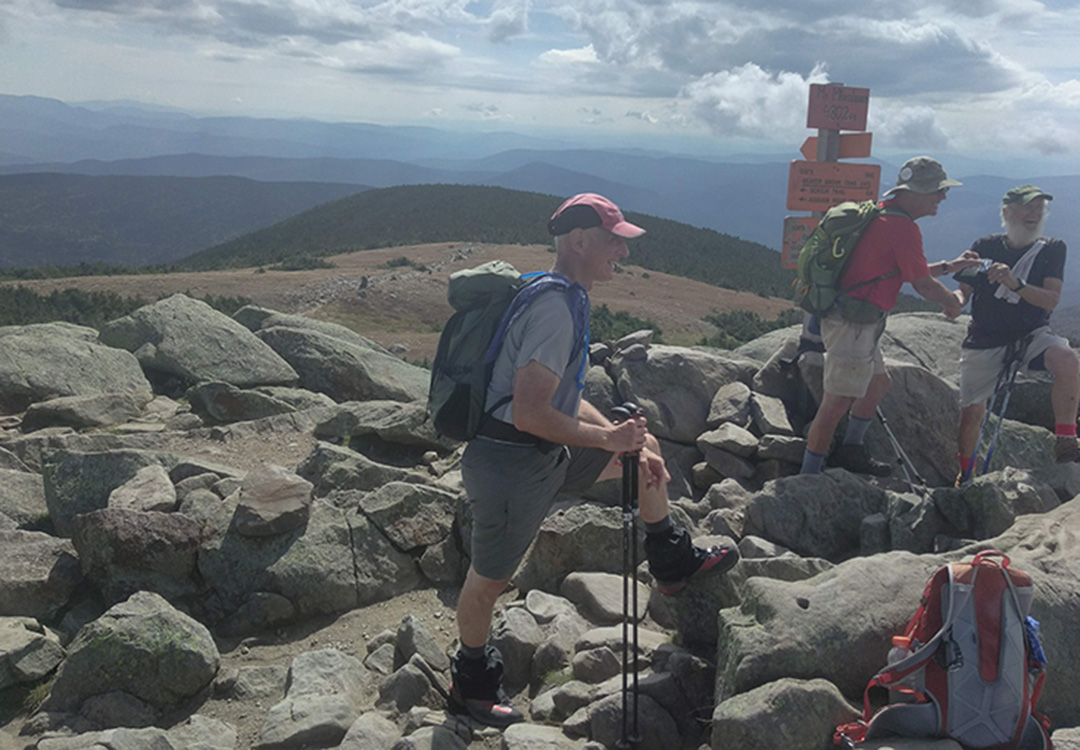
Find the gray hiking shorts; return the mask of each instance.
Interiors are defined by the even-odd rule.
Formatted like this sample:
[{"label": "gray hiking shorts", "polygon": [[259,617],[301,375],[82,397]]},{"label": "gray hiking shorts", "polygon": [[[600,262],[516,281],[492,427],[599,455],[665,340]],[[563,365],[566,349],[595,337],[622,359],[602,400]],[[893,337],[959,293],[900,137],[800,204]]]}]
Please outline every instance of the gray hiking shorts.
[{"label": "gray hiking shorts", "polygon": [[[986,403],[993,394],[999,375],[1003,369],[1007,347],[1003,346],[987,349],[962,349],[960,361],[960,407],[965,408],[973,404]],[[1069,348],[1069,342],[1064,338],[1054,334],[1049,326],[1044,326],[1033,331],[1022,361],[1021,373],[1032,374],[1031,362],[1050,349],[1055,346]]]},{"label": "gray hiking shorts", "polygon": [[536,535],[559,492],[573,493],[582,492],[593,484],[614,455],[601,449],[557,447],[545,453],[535,446],[513,444],[480,437],[469,442],[462,459],[462,475],[473,518],[472,543],[472,567],[481,575],[494,581],[511,578]]}]

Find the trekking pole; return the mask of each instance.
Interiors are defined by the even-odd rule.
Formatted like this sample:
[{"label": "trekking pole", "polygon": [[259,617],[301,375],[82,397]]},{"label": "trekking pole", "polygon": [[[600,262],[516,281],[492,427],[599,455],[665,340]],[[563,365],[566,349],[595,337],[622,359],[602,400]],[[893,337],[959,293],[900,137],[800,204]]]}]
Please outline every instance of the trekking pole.
[{"label": "trekking pole", "polygon": [[[622,734],[615,746],[621,750],[627,750],[640,742],[638,700],[638,589],[636,585],[637,548],[634,530],[634,518],[637,512],[638,492],[638,452],[622,453],[623,578],[622,711]],[[630,666],[628,630],[632,628],[633,643],[633,718],[632,731],[628,726],[629,721],[628,702],[628,681]],[[613,413],[621,422],[631,419],[641,413],[640,407],[631,402],[614,408]],[[628,606],[632,600],[632,615],[628,613]]]},{"label": "trekking pole", "polygon": [[1006,368],[1009,372],[1003,400],[994,431],[983,465],[981,474],[986,474],[989,468],[1011,396],[1015,386],[1015,381],[1023,360],[1029,342],[1027,338],[1014,343],[1006,354]]},{"label": "trekking pole", "polygon": [[912,476],[925,489],[926,483],[915,467],[892,430],[880,406],[876,410],[876,414],[886,433],[898,462],[904,474],[906,482],[913,493],[921,494],[916,488]]}]

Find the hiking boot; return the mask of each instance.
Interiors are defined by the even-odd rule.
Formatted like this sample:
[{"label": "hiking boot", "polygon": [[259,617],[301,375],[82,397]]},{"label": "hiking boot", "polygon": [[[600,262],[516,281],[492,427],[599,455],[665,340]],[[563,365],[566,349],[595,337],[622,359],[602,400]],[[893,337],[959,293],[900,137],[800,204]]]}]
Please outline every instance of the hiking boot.
[{"label": "hiking boot", "polygon": [[459,651],[451,661],[451,685],[447,708],[453,713],[467,715],[477,722],[491,727],[502,728],[524,720],[523,714],[511,705],[509,699],[501,685],[503,670],[502,658],[499,650],[490,644],[485,647],[485,659],[469,659]]},{"label": "hiking boot", "polygon": [[644,545],[649,564],[650,573],[656,581],[658,592],[669,595],[685,589],[690,578],[709,571],[722,573],[732,568],[738,561],[740,556],[737,549],[724,545],[702,548],[692,545],[689,535],[683,528],[672,527],[668,532],[656,534],[646,534]]},{"label": "hiking boot", "polygon": [[1070,436],[1058,436],[1054,449],[1054,456],[1056,463],[1061,463],[1080,462],[1080,446],[1078,446],[1077,438]]},{"label": "hiking boot", "polygon": [[829,460],[829,466],[845,469],[853,473],[873,475],[879,477],[884,477],[892,474],[892,466],[871,457],[866,446],[861,444],[857,445],[839,445],[832,454]]}]

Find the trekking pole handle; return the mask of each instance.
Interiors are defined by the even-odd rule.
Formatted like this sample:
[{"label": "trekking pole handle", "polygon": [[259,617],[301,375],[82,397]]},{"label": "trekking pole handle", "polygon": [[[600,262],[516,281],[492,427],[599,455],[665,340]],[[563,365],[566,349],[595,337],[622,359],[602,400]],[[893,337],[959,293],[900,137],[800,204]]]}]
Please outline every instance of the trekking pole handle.
[{"label": "trekking pole handle", "polygon": [[[628,401],[620,405],[612,408],[612,415],[617,423],[621,423],[644,414],[644,410],[634,402]],[[637,455],[637,451],[627,452],[627,455]]]}]

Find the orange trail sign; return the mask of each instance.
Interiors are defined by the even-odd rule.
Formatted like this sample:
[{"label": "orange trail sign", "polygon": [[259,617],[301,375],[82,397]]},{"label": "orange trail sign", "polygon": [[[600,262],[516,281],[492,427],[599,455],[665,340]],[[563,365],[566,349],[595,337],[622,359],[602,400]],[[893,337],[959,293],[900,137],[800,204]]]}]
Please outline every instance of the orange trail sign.
[{"label": "orange trail sign", "polygon": [[[863,158],[869,158],[871,151],[872,133],[864,132],[860,133],[844,133],[839,136],[839,149],[838,158],[842,159]],[[809,161],[815,161],[817,157],[817,150],[818,138],[814,136],[809,136],[800,149],[801,154]]]},{"label": "orange trail sign", "polygon": [[790,167],[787,200],[787,210],[812,211],[826,211],[833,206],[844,201],[877,200],[881,169],[879,165],[851,164],[828,162],[793,161]]},{"label": "orange trail sign", "polygon": [[782,251],[782,267],[786,269],[796,269],[798,265],[798,258],[800,251],[810,234],[819,222],[818,218],[789,216],[784,219],[783,226]]},{"label": "orange trail sign", "polygon": [[866,129],[869,98],[869,89],[822,84],[810,84],[807,127],[832,130],[862,131]]}]

